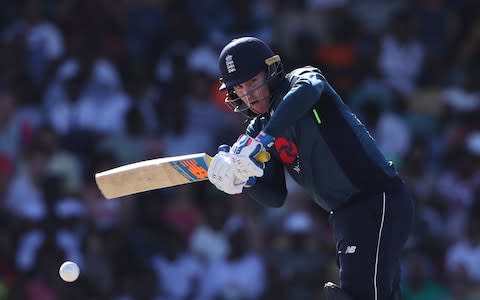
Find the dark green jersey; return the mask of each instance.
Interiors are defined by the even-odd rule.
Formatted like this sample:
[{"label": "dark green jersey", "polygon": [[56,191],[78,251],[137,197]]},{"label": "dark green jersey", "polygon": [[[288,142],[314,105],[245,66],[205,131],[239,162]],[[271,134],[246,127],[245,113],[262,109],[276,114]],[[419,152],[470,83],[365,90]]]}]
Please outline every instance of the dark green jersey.
[{"label": "dark green jersey", "polygon": [[259,178],[253,187],[244,189],[250,196],[262,204],[270,206],[282,206],[287,194],[285,179],[284,167],[295,181],[308,191],[319,205],[326,210],[332,210],[344,204],[359,194],[381,192],[386,183],[397,175],[392,163],[386,160],[365,127],[344,103],[317,68],[307,66],[288,73],[282,85],[273,95],[270,113],[254,118],[247,128],[246,133],[254,137],[262,130],[276,138],[274,146],[270,150],[273,159],[266,164],[264,177]]}]

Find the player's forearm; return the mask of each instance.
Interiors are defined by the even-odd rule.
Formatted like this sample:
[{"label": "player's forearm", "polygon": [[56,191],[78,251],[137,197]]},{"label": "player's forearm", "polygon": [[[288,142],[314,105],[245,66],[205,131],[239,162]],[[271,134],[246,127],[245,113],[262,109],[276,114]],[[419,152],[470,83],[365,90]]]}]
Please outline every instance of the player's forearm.
[{"label": "player's forearm", "polygon": [[295,84],[295,85],[284,97],[266,126],[264,130],[266,132],[274,137],[276,137],[280,135],[289,127],[308,112],[318,100],[323,91],[325,82],[320,79],[312,79],[310,80],[301,80]]}]

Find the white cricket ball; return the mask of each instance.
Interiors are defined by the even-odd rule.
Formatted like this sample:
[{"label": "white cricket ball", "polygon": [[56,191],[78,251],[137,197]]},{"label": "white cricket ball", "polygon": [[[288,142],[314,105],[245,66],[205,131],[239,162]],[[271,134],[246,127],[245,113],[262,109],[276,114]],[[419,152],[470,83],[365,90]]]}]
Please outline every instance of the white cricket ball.
[{"label": "white cricket ball", "polygon": [[71,261],[66,261],[61,265],[59,270],[59,274],[62,279],[67,282],[72,282],[76,280],[79,276],[80,271],[78,265],[75,263]]}]

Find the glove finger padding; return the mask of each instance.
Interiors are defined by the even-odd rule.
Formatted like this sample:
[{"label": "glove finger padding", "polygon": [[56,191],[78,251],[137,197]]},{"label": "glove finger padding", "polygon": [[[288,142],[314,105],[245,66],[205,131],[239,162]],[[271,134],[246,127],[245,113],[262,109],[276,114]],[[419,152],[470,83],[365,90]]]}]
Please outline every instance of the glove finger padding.
[{"label": "glove finger padding", "polygon": [[252,176],[259,177],[263,176],[264,172],[265,164],[259,161],[255,158],[264,148],[262,144],[251,137],[247,135],[243,134],[239,138],[230,149],[230,153],[232,153],[232,162],[236,175],[243,180],[248,180],[248,178]]},{"label": "glove finger padding", "polygon": [[246,180],[240,180],[236,177],[232,167],[231,157],[230,159],[231,154],[224,152],[219,152],[212,160],[209,166],[208,173],[208,177],[211,183],[215,185],[218,189],[223,191],[229,194],[237,194],[241,193],[245,184]]},{"label": "glove finger padding", "polygon": [[260,167],[255,163],[251,161],[252,160],[248,157],[241,156],[237,155],[233,155],[231,159],[233,168],[236,175],[241,179],[246,180],[250,177],[254,176],[255,177],[262,177],[264,174],[264,165],[262,162]]},{"label": "glove finger padding", "polygon": [[217,181],[218,171],[218,165],[222,163],[221,161],[224,160],[224,157],[222,157],[222,154],[218,153],[212,159],[209,165],[208,170],[208,178],[211,183],[215,185],[217,184],[218,180]]}]

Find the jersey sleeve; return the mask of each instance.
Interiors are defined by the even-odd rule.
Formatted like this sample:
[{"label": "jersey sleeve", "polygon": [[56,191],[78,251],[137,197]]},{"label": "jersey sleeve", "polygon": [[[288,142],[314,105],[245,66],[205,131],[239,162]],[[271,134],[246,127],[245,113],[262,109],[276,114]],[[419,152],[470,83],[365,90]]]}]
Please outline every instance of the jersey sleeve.
[{"label": "jersey sleeve", "polygon": [[290,82],[290,89],[280,102],[271,118],[263,130],[274,137],[276,137],[286,130],[285,129],[291,126],[306,113],[310,110],[319,99],[324,89],[326,83],[324,78],[319,69],[312,67],[303,67],[295,70],[288,74],[287,78]]},{"label": "jersey sleeve", "polygon": [[[249,188],[244,189],[249,196],[262,205],[270,207],[279,207],[283,205],[287,195],[287,190],[285,180],[285,176],[283,164],[272,156],[271,160],[265,163],[264,176],[257,178],[257,181],[255,185]],[[262,127],[262,120],[256,118],[251,121],[246,130],[246,134],[255,137],[260,131]]]},{"label": "jersey sleeve", "polygon": [[262,205],[270,207],[281,207],[285,201],[287,194],[287,190],[285,180],[285,175],[283,166],[280,162],[273,158],[268,163],[267,161],[264,171],[264,176],[257,178],[256,184],[249,188],[244,189],[249,196]]}]

